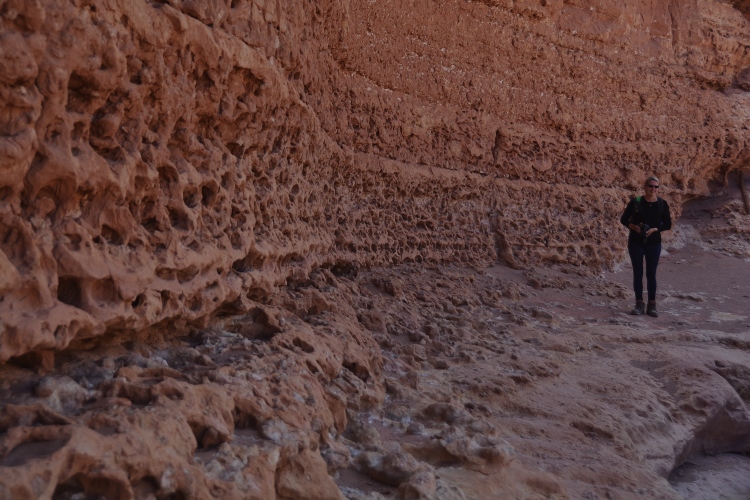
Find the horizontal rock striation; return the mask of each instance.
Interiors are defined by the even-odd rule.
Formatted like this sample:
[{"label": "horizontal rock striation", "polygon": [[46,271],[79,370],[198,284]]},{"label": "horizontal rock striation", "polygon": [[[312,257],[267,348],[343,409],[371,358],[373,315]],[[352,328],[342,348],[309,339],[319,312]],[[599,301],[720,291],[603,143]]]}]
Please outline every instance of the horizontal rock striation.
[{"label": "horizontal rock striation", "polygon": [[745,1],[610,2],[606,0],[370,1],[267,2],[259,0],[85,1],[5,0],[0,6],[0,361],[97,337],[163,331],[163,326],[204,326],[215,315],[249,312],[252,303],[289,279],[300,280],[316,267],[340,269],[405,262],[459,261],[482,264],[501,258],[515,265],[554,261],[605,267],[620,258],[624,241],[615,218],[646,173],[657,172],[677,213],[681,200],[706,194],[708,182],[749,161],[750,26]]}]

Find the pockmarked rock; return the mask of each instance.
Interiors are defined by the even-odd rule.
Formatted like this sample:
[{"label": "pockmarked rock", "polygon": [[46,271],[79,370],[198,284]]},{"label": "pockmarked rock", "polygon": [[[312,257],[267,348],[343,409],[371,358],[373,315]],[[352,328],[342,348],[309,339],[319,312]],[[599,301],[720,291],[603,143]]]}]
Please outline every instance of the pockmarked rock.
[{"label": "pockmarked rock", "polygon": [[[708,329],[699,309],[735,300],[686,289],[671,294],[659,323],[644,323],[617,312],[630,288],[601,278],[625,257],[625,231],[615,221],[647,174],[657,174],[676,221],[690,201],[717,194],[750,159],[750,9],[747,2],[467,1],[415,0],[408,5],[360,0],[261,1],[100,1],[0,0],[0,498],[490,498],[675,497],[666,477],[696,453],[749,452],[747,341],[738,332],[743,310],[712,310]],[[665,244],[689,240],[733,258],[749,256],[746,219],[737,200],[704,213],[713,219],[698,231],[665,235]]]},{"label": "pockmarked rock", "polygon": [[[9,1],[0,19],[0,284],[0,362],[34,351],[83,347],[99,336],[151,334],[166,324],[178,331],[207,325],[215,315],[249,313],[249,301],[268,295],[279,284],[303,281],[314,268],[349,274],[364,266],[451,261],[480,266],[499,260],[514,266],[562,262],[607,269],[622,257],[625,243],[611,222],[648,172],[661,175],[664,195],[679,216],[681,200],[708,194],[708,185],[750,158],[747,146],[747,9],[740,3],[703,2],[694,7],[645,3],[614,7],[609,3],[470,2],[459,9],[450,3],[421,0],[407,9],[380,2],[340,0],[291,4],[201,2],[65,4]],[[393,297],[401,295],[400,277],[372,284]],[[422,364],[426,355],[415,345],[412,357]],[[383,329],[373,315],[371,328]]]}]

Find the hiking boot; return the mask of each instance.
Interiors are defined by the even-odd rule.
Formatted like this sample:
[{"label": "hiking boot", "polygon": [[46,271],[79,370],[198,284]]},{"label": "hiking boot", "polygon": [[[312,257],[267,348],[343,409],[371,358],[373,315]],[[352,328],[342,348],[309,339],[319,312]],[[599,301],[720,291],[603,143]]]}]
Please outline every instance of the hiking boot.
[{"label": "hiking boot", "polygon": [[647,308],[646,314],[653,317],[658,317],[659,315],[657,310],[655,301],[649,301]]},{"label": "hiking boot", "polygon": [[635,307],[631,312],[632,315],[643,315],[644,311],[645,305],[643,301],[637,301]]}]

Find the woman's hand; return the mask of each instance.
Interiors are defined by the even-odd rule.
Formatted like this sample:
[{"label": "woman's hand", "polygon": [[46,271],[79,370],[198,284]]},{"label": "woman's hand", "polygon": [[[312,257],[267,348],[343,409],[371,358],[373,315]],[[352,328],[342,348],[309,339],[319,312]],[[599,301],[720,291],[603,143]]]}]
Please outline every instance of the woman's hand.
[{"label": "woman's hand", "polygon": [[646,235],[647,237],[654,233],[658,231],[658,229],[656,228],[650,228],[646,233]]}]

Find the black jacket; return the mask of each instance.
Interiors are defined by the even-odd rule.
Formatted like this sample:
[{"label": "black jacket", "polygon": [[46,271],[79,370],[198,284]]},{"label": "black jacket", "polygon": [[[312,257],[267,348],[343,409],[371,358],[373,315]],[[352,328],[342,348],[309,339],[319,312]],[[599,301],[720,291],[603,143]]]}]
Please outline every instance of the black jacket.
[{"label": "black jacket", "polygon": [[637,225],[644,223],[651,227],[655,227],[659,230],[652,234],[644,241],[644,237],[635,231],[631,230],[629,235],[628,244],[637,244],[654,245],[662,243],[661,232],[671,229],[672,223],[669,207],[666,201],[658,197],[656,202],[650,202],[646,201],[645,197],[641,196],[631,200],[627,206],[620,220],[621,224],[627,227],[630,222]]}]

